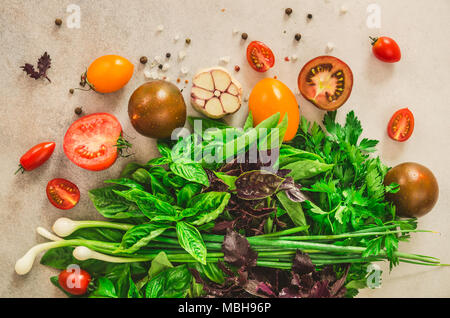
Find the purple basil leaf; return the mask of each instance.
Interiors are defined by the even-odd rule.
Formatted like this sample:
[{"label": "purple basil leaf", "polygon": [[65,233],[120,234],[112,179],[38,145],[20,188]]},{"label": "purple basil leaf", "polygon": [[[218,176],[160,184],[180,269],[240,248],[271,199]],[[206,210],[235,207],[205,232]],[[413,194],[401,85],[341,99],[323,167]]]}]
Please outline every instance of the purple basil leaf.
[{"label": "purple basil leaf", "polygon": [[224,254],[224,260],[228,263],[235,266],[240,267],[252,267],[256,265],[257,257],[257,252],[252,249],[248,241],[245,237],[234,231],[228,230],[223,242],[222,246],[222,250]]},{"label": "purple basil leaf", "polygon": [[247,200],[257,200],[266,198],[276,193],[278,189],[285,179],[278,177],[277,175],[260,170],[254,170],[242,174],[237,178],[235,183],[237,191],[237,196],[242,199]]},{"label": "purple basil leaf", "polygon": [[313,286],[309,295],[310,298],[330,298],[331,296],[330,292],[328,288],[328,281],[318,281]]},{"label": "purple basil leaf", "polygon": [[297,250],[296,254],[293,261],[292,270],[294,273],[299,274],[299,275],[312,273],[315,269],[315,267],[310,258],[307,254]]},{"label": "purple basil leaf", "polygon": [[349,270],[350,266],[351,265],[347,265],[347,267],[342,277],[334,283],[331,287],[330,292],[331,296],[338,297],[343,297],[344,294],[345,296],[346,289],[344,286]]}]

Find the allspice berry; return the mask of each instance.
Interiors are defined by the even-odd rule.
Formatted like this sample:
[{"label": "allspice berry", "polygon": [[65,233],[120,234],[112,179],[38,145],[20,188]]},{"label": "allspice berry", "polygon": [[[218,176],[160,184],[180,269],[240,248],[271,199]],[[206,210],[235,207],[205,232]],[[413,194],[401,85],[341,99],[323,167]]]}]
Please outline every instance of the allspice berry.
[{"label": "allspice berry", "polygon": [[55,23],[57,26],[61,26],[62,24],[62,19],[58,18],[56,20],[55,18]]},{"label": "allspice berry", "polygon": [[82,108],[80,107],[76,107],[75,110],[75,114],[80,115],[82,114]]},{"label": "allspice berry", "polygon": [[148,62],[148,58],[146,56],[142,56],[140,59],[140,63],[142,64],[146,64]]},{"label": "allspice berry", "polygon": [[295,35],[295,39],[296,41],[300,41],[301,37],[301,34],[300,33],[296,33]]},{"label": "allspice berry", "polygon": [[242,33],[241,37],[244,41],[245,40],[248,38],[248,34],[244,32],[245,33]]},{"label": "allspice berry", "polygon": [[292,8],[286,8],[285,11],[286,14],[289,15],[293,12]]}]

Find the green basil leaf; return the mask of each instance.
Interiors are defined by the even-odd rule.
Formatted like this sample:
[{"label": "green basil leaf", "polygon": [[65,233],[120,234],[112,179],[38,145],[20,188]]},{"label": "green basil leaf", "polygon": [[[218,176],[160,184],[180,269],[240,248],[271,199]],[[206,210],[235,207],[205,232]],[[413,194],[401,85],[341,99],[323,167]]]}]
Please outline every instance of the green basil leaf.
[{"label": "green basil leaf", "polygon": [[136,285],[132,279],[130,275],[129,277],[129,289],[127,293],[127,298],[143,298],[143,297],[140,292]]},{"label": "green basil leaf", "polygon": [[193,263],[189,264],[189,267],[196,269],[203,278],[207,278],[213,282],[217,283],[218,284],[222,284],[225,282],[225,278],[222,270],[218,267],[217,263],[206,263],[206,265],[196,262],[197,263]]},{"label": "green basil leaf", "polygon": [[[258,143],[258,149],[263,150],[278,148],[282,145],[285,133],[286,133],[288,125],[288,116],[286,112],[282,120],[275,128],[267,129],[267,134],[264,139],[259,136]],[[262,135],[262,130],[258,133]]]},{"label": "green basil leaf", "polygon": [[194,197],[189,201],[187,207],[199,211],[199,212],[194,218],[189,220],[190,223],[197,226],[205,224],[214,220],[221,214],[227,205],[232,194],[225,192],[215,192],[211,191],[211,192],[202,193]]},{"label": "green basil leaf", "polygon": [[[104,183],[111,183],[120,185],[125,186],[129,188],[133,188],[137,189],[144,190],[144,187],[139,183],[134,180],[127,178],[121,178],[119,179],[113,179],[105,180]],[[147,170],[141,168],[132,174],[134,175],[137,171],[142,170],[146,171]]]},{"label": "green basil leaf", "polygon": [[112,281],[104,277],[99,277],[97,282],[98,286],[97,287],[94,291],[89,294],[89,298],[118,298],[118,296],[116,290]]},{"label": "green basil leaf", "polygon": [[197,260],[203,264],[206,264],[206,258],[207,252],[205,244],[201,235],[199,231],[193,226],[187,223],[181,221],[176,223],[176,229],[178,240],[180,244],[193,258]]},{"label": "green basil leaf", "polygon": [[283,207],[290,217],[293,223],[297,226],[306,226],[307,224],[305,216],[300,202],[295,202],[290,200],[287,196],[284,191],[281,191],[276,194],[277,198]]},{"label": "green basil leaf", "polygon": [[140,217],[144,216],[140,211],[136,204],[125,199],[116,193],[114,192],[123,188],[116,186],[111,186],[107,187],[95,189],[89,191],[89,196],[91,200],[98,212],[102,215],[107,218],[118,219],[122,219]]},{"label": "green basil leaf", "polygon": [[252,113],[253,112],[249,111],[248,116],[244,124],[243,129],[244,131],[248,131],[246,130],[253,128],[254,122],[253,118]]},{"label": "green basil leaf", "polygon": [[161,252],[151,261],[151,266],[148,272],[148,277],[151,279],[164,270],[169,268],[173,268],[173,266],[170,261],[169,261],[166,253],[165,252]]},{"label": "green basil leaf", "polygon": [[[209,129],[210,128],[217,128],[219,129],[234,128],[219,120],[209,119],[210,118],[196,117],[188,116],[188,121],[191,126],[194,130],[194,134],[195,133],[201,136],[205,130]],[[201,129],[199,129],[200,127],[199,122],[201,125]],[[195,121],[197,121],[197,125],[196,126]]]},{"label": "green basil leaf", "polygon": [[221,180],[229,187],[228,190],[229,191],[235,191],[236,189],[236,184],[235,186],[236,179],[239,177],[235,176],[228,175],[226,174],[221,172],[217,172],[213,171],[216,176]]},{"label": "green basil leaf", "polygon": [[57,276],[52,276],[50,279],[51,283],[59,289],[64,293],[70,298],[81,298],[85,297],[85,295],[77,296],[78,295],[73,295],[69,293],[65,290],[63,289],[59,283],[59,277]]},{"label": "green basil leaf", "polygon": [[178,191],[177,196],[177,205],[184,207],[186,207],[187,202],[195,195],[201,191],[202,187],[202,185],[197,183],[188,183],[182,188]]},{"label": "green basil leaf", "polygon": [[122,239],[121,245],[118,249],[113,252],[117,253],[133,253],[143,247],[147,246],[149,242],[163,233],[169,226],[165,225],[150,223],[143,224],[137,225],[132,228],[125,233]]},{"label": "green basil leaf", "polygon": [[134,171],[135,172],[137,169],[142,168],[147,169],[150,167],[147,165],[141,164],[133,162],[129,163],[128,163],[122,171],[120,177],[122,178],[126,177],[130,177]]},{"label": "green basil leaf", "polygon": [[177,210],[174,206],[167,202],[161,200],[155,196],[147,192],[141,190],[135,189],[124,191],[115,191],[118,195],[123,197],[128,200],[135,202],[144,215],[151,219],[158,216],[164,215],[168,217],[174,217],[178,214]]},{"label": "green basil leaf", "polygon": [[171,155],[172,151],[168,144],[161,140],[158,140],[157,143],[157,147],[162,157],[163,157],[167,158],[171,160]]},{"label": "green basil leaf", "polygon": [[183,298],[187,295],[192,277],[186,265],[182,265],[175,267],[166,269],[150,279],[146,287],[145,294],[146,298]]},{"label": "green basil leaf", "polygon": [[292,171],[287,175],[292,177],[295,181],[303,179],[307,179],[315,176],[319,174],[327,171],[333,168],[333,164],[322,163],[318,161],[308,160],[297,161],[286,165],[282,169],[288,169]]},{"label": "green basil leaf", "polygon": [[187,164],[173,163],[169,165],[171,171],[175,174],[189,181],[194,182],[201,184],[205,186],[209,186],[209,181],[208,177],[206,173],[200,164],[195,163]]},{"label": "green basil leaf", "polygon": [[157,157],[159,158],[154,158],[148,161],[147,164],[150,165],[154,165],[158,166],[161,165],[165,165],[170,163],[173,161],[169,158],[165,157]]},{"label": "green basil leaf", "polygon": [[124,231],[116,229],[104,228],[82,228],[77,230],[65,238],[66,240],[73,239],[81,239],[97,241],[116,242],[121,242]]}]

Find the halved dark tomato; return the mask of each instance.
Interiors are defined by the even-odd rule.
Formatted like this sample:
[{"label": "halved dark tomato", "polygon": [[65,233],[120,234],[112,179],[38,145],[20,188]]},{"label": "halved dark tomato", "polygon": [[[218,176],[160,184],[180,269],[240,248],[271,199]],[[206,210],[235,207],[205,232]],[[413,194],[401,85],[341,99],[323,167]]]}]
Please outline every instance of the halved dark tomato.
[{"label": "halved dark tomato", "polygon": [[388,124],[387,131],[390,138],[396,141],[403,142],[409,139],[413,132],[414,128],[414,117],[411,111],[407,108],[403,108],[395,112],[391,118]]},{"label": "halved dark tomato", "polygon": [[252,41],[247,48],[247,59],[251,67],[255,70],[259,72],[265,72],[269,69],[274,66],[275,60],[274,55],[270,48],[262,42],[258,41]]},{"label": "halved dark tomato", "polygon": [[338,58],[331,56],[320,56],[306,63],[301,70],[298,77],[298,87],[303,97],[319,108],[328,111],[335,110],[343,105],[347,100],[351,94],[353,83],[353,75],[351,70],[347,64]]},{"label": "halved dark tomato", "polygon": [[116,146],[122,132],[122,128],[117,118],[110,114],[106,113],[95,113],[81,118],[76,121],[70,126],[65,135],[63,145],[64,151],[67,157],[74,163],[84,169],[95,171],[107,169],[114,163],[118,155],[118,149]]},{"label": "halved dark tomato", "polygon": [[46,190],[47,196],[52,205],[59,209],[66,210],[73,208],[79,201],[80,197],[80,192],[77,186],[71,182],[65,179],[57,178],[50,181],[47,185]]}]

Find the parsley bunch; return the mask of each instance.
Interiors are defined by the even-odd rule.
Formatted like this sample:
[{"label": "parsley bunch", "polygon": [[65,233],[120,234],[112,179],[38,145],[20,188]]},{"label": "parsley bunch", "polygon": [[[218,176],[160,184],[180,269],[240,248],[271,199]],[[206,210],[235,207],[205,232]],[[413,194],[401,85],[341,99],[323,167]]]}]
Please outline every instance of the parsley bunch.
[{"label": "parsley bunch", "polygon": [[[385,200],[385,193],[396,193],[399,189],[397,184],[383,185],[384,177],[390,168],[383,164],[379,157],[371,157],[370,153],[375,152],[378,141],[365,138],[360,140],[363,129],[359,120],[352,111],[347,114],[344,126],[336,122],[336,111],[326,113],[323,119],[324,129],[316,123],[312,124],[302,117],[298,133],[293,142],[294,147],[314,153],[321,156],[327,164],[332,164],[333,168],[311,179],[302,181],[302,190],[311,192],[311,199],[303,204],[304,209],[311,222],[311,233],[316,234],[341,234],[357,231],[386,231],[396,229],[416,229],[415,219],[400,220],[396,217],[395,206],[391,203]],[[398,265],[398,258],[393,255],[398,248],[398,241],[408,239],[408,234],[390,234],[369,239],[363,237],[347,239],[342,244],[348,244],[367,247],[363,256],[375,255],[384,249],[390,260],[391,266]]]}]

